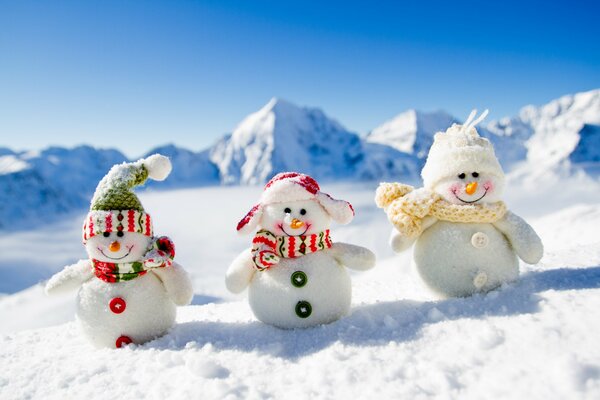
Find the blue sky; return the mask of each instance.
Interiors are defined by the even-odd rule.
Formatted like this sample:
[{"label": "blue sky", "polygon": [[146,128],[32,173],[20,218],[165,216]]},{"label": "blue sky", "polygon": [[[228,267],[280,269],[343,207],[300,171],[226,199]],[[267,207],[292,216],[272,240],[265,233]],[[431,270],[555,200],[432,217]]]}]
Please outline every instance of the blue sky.
[{"label": "blue sky", "polygon": [[0,1],[0,145],[18,149],[37,149],[51,144],[71,146],[82,143],[118,148],[135,157],[157,145],[171,142],[193,149],[202,149],[233,128],[245,115],[258,109],[275,95],[301,105],[319,106],[351,130],[364,133],[409,107],[426,110],[444,109],[463,119],[472,107],[491,108],[491,119],[514,114],[525,104],[542,104],[561,95],[600,87],[600,6],[595,1],[511,2],[404,2],[242,1]]}]

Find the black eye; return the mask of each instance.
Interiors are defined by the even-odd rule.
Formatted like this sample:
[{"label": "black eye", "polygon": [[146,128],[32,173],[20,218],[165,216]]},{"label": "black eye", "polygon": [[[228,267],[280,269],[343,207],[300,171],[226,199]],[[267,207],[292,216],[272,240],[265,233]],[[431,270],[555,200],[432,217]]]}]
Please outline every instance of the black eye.
[{"label": "black eye", "polygon": [[465,179],[466,178],[466,174],[464,173],[462,173],[457,176],[461,179]]},{"label": "black eye", "polygon": [[473,172],[472,175],[475,179],[476,178],[479,176],[479,173],[477,172]]},{"label": "black eye", "polygon": [[291,209],[289,208],[285,208],[284,211],[284,213],[288,214],[291,213]]},{"label": "black eye", "polygon": [[305,209],[301,209],[300,212],[301,215],[305,215],[306,214],[306,210]]},{"label": "black eye", "polygon": [[124,235],[125,234],[121,231],[117,232],[117,234],[118,237],[123,237]]},{"label": "black eye", "polygon": [[110,233],[108,232],[104,232],[103,235],[105,237],[109,237],[110,235]]}]

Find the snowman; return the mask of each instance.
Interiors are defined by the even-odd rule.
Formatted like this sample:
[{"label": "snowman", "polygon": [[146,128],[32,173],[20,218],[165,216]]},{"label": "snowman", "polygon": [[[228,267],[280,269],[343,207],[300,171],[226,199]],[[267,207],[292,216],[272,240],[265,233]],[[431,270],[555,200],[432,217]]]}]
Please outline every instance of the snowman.
[{"label": "snowman", "polygon": [[354,217],[354,211],[349,202],[334,199],[321,191],[317,182],[308,175],[292,172],[278,174],[267,183],[259,201],[238,224],[237,231],[243,234],[255,233],[251,248],[243,252],[233,261],[226,274],[226,286],[232,293],[240,293],[248,287],[249,302],[254,315],[263,322],[282,328],[303,328],[333,322],[348,313],[351,301],[351,280],[345,266],[356,270],[367,270],[375,265],[375,255],[366,248],[332,241],[329,228],[332,220],[342,224],[348,224]]},{"label": "snowman", "polygon": [[376,204],[385,210],[394,228],[390,239],[392,249],[399,253],[414,245],[414,263],[418,272],[424,281],[432,290],[445,297],[467,296],[477,292],[487,292],[506,282],[516,280],[519,274],[517,257],[530,265],[539,262],[543,254],[543,245],[535,231],[522,219],[509,211],[501,200],[505,181],[504,174],[489,140],[480,137],[474,126],[487,116],[487,109],[478,119],[473,120],[477,111],[473,111],[464,125],[454,124],[445,132],[436,134],[422,172],[424,187],[418,189],[398,183],[383,183],[377,188]]},{"label": "snowman", "polygon": [[83,243],[90,258],[65,268],[50,279],[46,286],[46,293],[51,294],[79,288],[77,303],[77,319],[85,335],[94,346],[118,348],[131,343],[141,344],[165,334],[173,325],[176,317],[176,305],[190,304],[193,293],[190,279],[185,270],[173,261],[175,250],[173,243],[166,237],[154,237],[150,215],[145,212],[138,198],[131,190],[135,186],[143,184],[147,179],[164,180],[172,170],[169,158],[156,154],[138,161],[114,166],[100,182],[93,197],[90,210],[83,224]]}]

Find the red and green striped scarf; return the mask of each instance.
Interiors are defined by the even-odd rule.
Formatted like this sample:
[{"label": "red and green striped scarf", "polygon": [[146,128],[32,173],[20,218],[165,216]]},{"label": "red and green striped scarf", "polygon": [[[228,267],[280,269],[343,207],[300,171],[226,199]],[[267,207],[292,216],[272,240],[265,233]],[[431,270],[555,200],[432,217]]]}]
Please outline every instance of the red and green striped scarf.
[{"label": "red and green striped scarf", "polygon": [[149,269],[167,267],[171,266],[175,255],[175,250],[174,243],[167,237],[163,236],[154,240],[150,248],[142,260],[129,263],[116,263],[100,261],[95,259],[91,259],[96,277],[108,283],[113,283],[132,280],[145,274]]},{"label": "red and green striped scarf", "polygon": [[332,244],[329,230],[306,236],[277,236],[266,230],[261,230],[254,236],[252,250],[253,262],[256,269],[262,271],[271,267],[279,262],[280,258],[296,258],[322,250],[331,248]]}]

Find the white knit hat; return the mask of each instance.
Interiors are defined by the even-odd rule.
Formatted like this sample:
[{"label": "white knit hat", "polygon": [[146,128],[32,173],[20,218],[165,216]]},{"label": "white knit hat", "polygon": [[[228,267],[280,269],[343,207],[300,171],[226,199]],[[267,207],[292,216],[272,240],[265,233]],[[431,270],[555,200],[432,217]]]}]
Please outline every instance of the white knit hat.
[{"label": "white knit hat", "polygon": [[425,189],[432,189],[443,179],[463,173],[477,172],[496,176],[500,179],[504,179],[504,173],[496,156],[492,144],[488,139],[480,137],[475,127],[487,114],[487,109],[477,120],[473,121],[476,111],[474,109],[464,125],[454,124],[444,132],[436,133],[425,164],[421,172]]},{"label": "white knit hat", "polygon": [[337,222],[341,224],[347,224],[354,218],[354,211],[351,204],[343,200],[338,200],[321,191],[317,182],[309,176],[295,172],[284,172],[276,175],[267,183],[261,196],[259,204],[255,205],[237,225],[238,232],[243,233],[248,233],[253,232],[260,220],[262,213],[262,209],[265,205],[303,200],[317,200],[330,216]]}]

